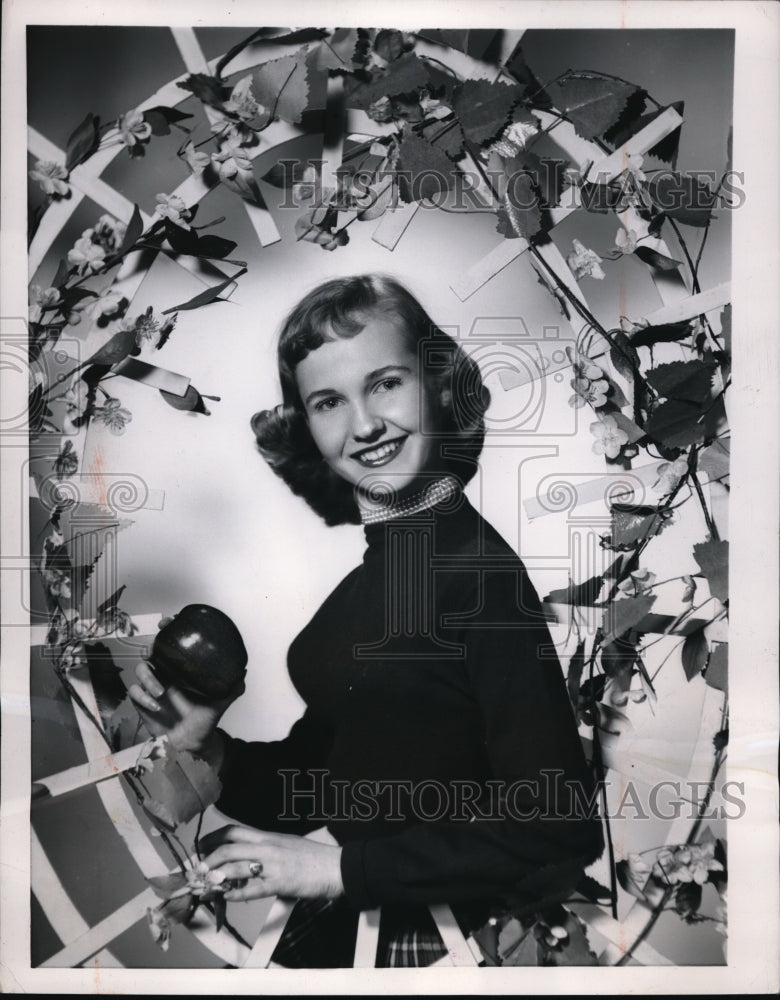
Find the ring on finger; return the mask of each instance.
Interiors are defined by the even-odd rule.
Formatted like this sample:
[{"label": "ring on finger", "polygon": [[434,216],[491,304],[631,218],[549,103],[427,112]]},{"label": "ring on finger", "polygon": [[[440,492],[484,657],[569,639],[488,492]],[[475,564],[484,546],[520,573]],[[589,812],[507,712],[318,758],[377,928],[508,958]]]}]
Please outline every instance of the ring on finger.
[{"label": "ring on finger", "polygon": [[263,864],[257,861],[254,861],[249,863],[248,869],[250,877],[255,878],[259,877],[262,873],[263,869]]}]

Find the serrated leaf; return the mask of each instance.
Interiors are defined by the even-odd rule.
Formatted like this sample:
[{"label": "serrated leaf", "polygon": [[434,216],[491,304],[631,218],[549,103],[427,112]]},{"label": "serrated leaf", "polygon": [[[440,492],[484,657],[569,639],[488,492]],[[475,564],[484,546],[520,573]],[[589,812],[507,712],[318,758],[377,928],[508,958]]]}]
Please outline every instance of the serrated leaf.
[{"label": "serrated leaf", "polygon": [[671,516],[671,512],[659,511],[659,508],[647,505],[616,504],[611,505],[611,531],[604,541],[605,546],[617,551],[629,551],[645,538],[651,538],[660,533]]},{"label": "serrated leaf", "polygon": [[86,159],[96,150],[100,140],[99,127],[99,118],[90,112],[85,117],[67,139],[66,150],[65,170],[69,172]]},{"label": "serrated leaf", "polygon": [[709,645],[703,629],[699,629],[686,637],[682,649],[682,664],[686,677],[689,682],[705,668],[709,654]]},{"label": "serrated leaf", "polygon": [[649,346],[659,343],[674,342],[691,337],[691,322],[686,320],[680,322],[648,326],[641,329],[632,334],[630,339],[634,347]]},{"label": "serrated leaf", "polygon": [[584,641],[580,641],[577,646],[569,661],[567,676],[567,689],[571,703],[576,708],[578,701],[582,675],[585,663],[584,646]]},{"label": "serrated leaf", "polygon": [[246,272],[247,268],[242,268],[233,278],[229,278],[210,288],[200,293],[184,303],[169,308],[163,311],[161,315],[168,315],[177,311],[190,310],[195,309],[208,304],[218,299],[219,295],[237,280],[242,275]]},{"label": "serrated leaf", "polygon": [[661,172],[648,180],[647,189],[654,206],[666,216],[682,223],[698,227],[706,227],[709,222],[715,202],[715,194],[707,184],[694,175],[677,173]]},{"label": "serrated leaf", "polygon": [[598,958],[591,947],[587,937],[586,926],[574,913],[565,910],[567,915],[563,928],[568,934],[559,947],[543,949],[543,965],[548,966],[565,967],[598,965]]},{"label": "serrated leaf", "polygon": [[522,238],[530,240],[542,230],[542,218],[537,195],[530,177],[526,174],[514,177],[512,185],[508,187],[497,211],[497,231],[507,238]]},{"label": "serrated leaf", "polygon": [[636,86],[619,81],[590,75],[578,74],[552,84],[547,89],[555,105],[569,118],[578,134],[585,139],[596,139],[618,121],[630,97],[640,90]]},{"label": "serrated leaf", "polygon": [[708,398],[711,392],[713,375],[716,368],[715,363],[698,360],[685,362],[674,362],[657,366],[647,372],[646,379],[659,395],[663,397],[701,403]]},{"label": "serrated leaf", "polygon": [[487,144],[496,138],[509,122],[511,110],[523,95],[523,88],[519,86],[484,80],[470,80],[465,80],[454,96],[453,107],[467,138],[480,145]]},{"label": "serrated leaf", "polygon": [[666,447],[683,449],[693,444],[701,443],[705,437],[705,425],[700,420],[702,409],[700,405],[683,400],[674,399],[663,403],[655,409],[645,424],[646,434]]},{"label": "serrated leaf", "polygon": [[655,596],[642,595],[638,597],[616,600],[605,610],[603,628],[604,634],[603,645],[607,646],[630,630],[637,627],[642,620],[646,617],[656,600]]},{"label": "serrated leaf", "polygon": [[348,72],[357,68],[365,63],[370,47],[370,40],[367,36],[361,37],[360,30],[339,28],[335,30],[330,37],[325,38],[311,50],[311,65],[318,70],[340,70]]},{"label": "serrated leaf", "polygon": [[682,264],[678,260],[668,257],[649,247],[643,246],[637,246],[633,255],[647,264],[663,272],[676,270]]},{"label": "serrated leaf", "polygon": [[420,133],[439,150],[452,159],[457,161],[463,154],[464,136],[458,120],[445,121],[437,120],[424,125]]},{"label": "serrated leaf", "polygon": [[552,107],[552,100],[547,92],[541,88],[541,84],[526,61],[522,46],[517,44],[505,66],[511,75],[516,79],[523,89],[525,98],[532,103],[534,107],[541,109],[548,109]]},{"label": "serrated leaf", "polygon": [[695,559],[708,582],[711,595],[723,603],[728,601],[729,545],[729,541],[710,541],[694,545],[693,554]]},{"label": "serrated leaf", "polygon": [[441,151],[425,140],[414,135],[408,135],[400,144],[398,162],[398,179],[400,196],[407,202],[419,201],[425,198],[435,198],[440,196],[444,190],[449,190],[454,182],[454,175],[459,172],[450,159]]},{"label": "serrated leaf", "polygon": [[550,158],[541,158],[529,150],[522,150],[515,156],[507,159],[505,163],[505,170],[508,180],[508,188],[512,188],[513,176],[525,174],[530,175],[540,197],[540,204],[545,208],[549,209],[555,207],[559,202],[564,189],[566,162]]},{"label": "serrated leaf", "polygon": [[294,124],[300,123],[309,99],[308,69],[305,53],[300,53],[267,62],[255,69],[252,76],[252,89],[257,101],[276,116],[287,122]]},{"label": "serrated leaf", "polygon": [[[611,143],[617,148],[622,145],[672,107],[682,117],[684,110],[684,101],[677,101],[652,112],[646,113],[610,136]],[[681,133],[681,126],[679,126],[648,150],[646,155],[656,157],[675,166]]]},{"label": "serrated leaf", "polygon": [[638,871],[635,867],[631,859],[622,859],[616,863],[615,870],[618,882],[623,889],[635,898],[645,903],[649,902],[643,888],[643,880],[647,877],[647,873]]},{"label": "serrated leaf", "polygon": [[629,96],[623,109],[615,123],[602,134],[603,141],[616,148],[622,144],[621,136],[640,121],[647,102],[647,92],[639,87],[634,93]]},{"label": "serrated leaf", "polygon": [[149,796],[144,805],[154,816],[169,826],[174,827],[187,822],[217,800],[221,791],[221,784],[215,770],[205,761],[186,751],[176,749],[168,742],[166,749],[166,756],[155,760],[144,776],[144,784]]},{"label": "serrated leaf", "polygon": [[220,109],[227,98],[228,90],[221,80],[207,74],[197,73],[189,76],[183,81],[178,82],[177,86],[192,93],[205,104]]}]

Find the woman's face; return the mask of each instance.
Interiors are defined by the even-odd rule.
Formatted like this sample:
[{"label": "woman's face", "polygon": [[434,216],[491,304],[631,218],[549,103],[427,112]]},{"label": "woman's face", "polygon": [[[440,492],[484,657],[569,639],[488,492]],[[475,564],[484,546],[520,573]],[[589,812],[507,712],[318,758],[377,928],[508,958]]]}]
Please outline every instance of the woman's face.
[{"label": "woman's face", "polygon": [[437,459],[438,440],[435,434],[437,407],[431,392],[422,379],[418,357],[410,348],[400,327],[402,322],[393,316],[378,314],[369,318],[361,332],[354,336],[325,342],[298,364],[295,375],[314,441],[328,465],[341,477],[366,492],[381,483],[400,494],[445,471]]}]

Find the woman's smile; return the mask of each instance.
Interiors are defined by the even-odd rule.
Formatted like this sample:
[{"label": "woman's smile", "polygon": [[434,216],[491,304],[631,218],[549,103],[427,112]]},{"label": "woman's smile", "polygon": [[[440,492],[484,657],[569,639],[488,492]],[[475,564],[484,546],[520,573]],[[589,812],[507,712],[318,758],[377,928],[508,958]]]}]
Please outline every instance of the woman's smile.
[{"label": "woman's smile", "polygon": [[373,446],[369,449],[353,453],[352,457],[367,467],[374,467],[386,465],[394,459],[403,448],[407,438],[404,437],[384,442],[377,446]]}]

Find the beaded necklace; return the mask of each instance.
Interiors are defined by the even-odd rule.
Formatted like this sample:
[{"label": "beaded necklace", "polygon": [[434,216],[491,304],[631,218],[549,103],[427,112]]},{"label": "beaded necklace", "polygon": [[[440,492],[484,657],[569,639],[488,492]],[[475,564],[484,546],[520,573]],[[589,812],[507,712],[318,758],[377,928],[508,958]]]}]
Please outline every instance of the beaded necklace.
[{"label": "beaded necklace", "polygon": [[429,484],[421,490],[411,496],[393,503],[370,510],[361,509],[361,521],[364,525],[377,523],[396,518],[408,516],[424,511],[453,496],[460,488],[457,480],[450,475]]}]

